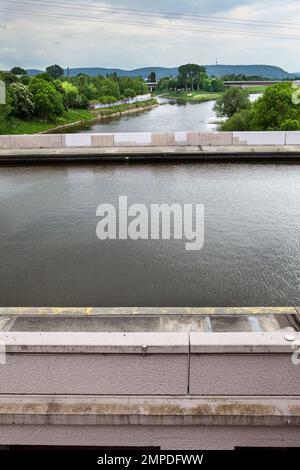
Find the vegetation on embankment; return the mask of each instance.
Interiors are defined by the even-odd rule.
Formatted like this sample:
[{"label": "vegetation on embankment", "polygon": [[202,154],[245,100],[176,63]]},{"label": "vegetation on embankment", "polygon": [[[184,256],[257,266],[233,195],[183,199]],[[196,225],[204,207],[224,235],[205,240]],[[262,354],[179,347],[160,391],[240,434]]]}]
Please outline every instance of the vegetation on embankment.
[{"label": "vegetation on embankment", "polygon": [[151,100],[144,101],[128,104],[124,104],[101,109],[94,111],[94,115],[96,114],[95,118],[101,118],[99,119],[107,118],[112,117],[110,116],[119,114],[121,115],[129,111],[142,111],[143,109],[158,105],[158,103],[156,99],[152,98]]},{"label": "vegetation on embankment", "polygon": [[120,116],[124,114],[143,111],[157,105],[157,101],[153,99],[147,101],[110,107],[98,110],[88,110],[76,109],[69,111],[65,111],[63,115],[56,118],[48,122],[44,122],[37,119],[26,120],[18,118],[12,118],[3,125],[1,127],[1,134],[21,134],[50,133],[60,128],[81,125],[88,122],[92,122],[116,116]]},{"label": "vegetation on embankment", "polygon": [[222,97],[222,93],[214,93],[194,91],[172,91],[174,92],[169,92],[161,94],[159,95],[165,98],[172,99],[183,102],[189,102],[198,103],[220,99]]},{"label": "vegetation on embankment", "polygon": [[86,110],[78,109],[69,111],[65,111],[63,115],[56,118],[50,121],[45,122],[37,119],[28,119],[12,118],[6,121],[1,127],[1,134],[33,134],[47,131],[60,126],[69,124],[81,121],[86,121],[94,119],[94,114]]},{"label": "vegetation on embankment", "polygon": [[294,88],[290,82],[286,82],[267,87],[267,89],[259,99],[253,103],[250,102],[248,94],[245,90],[237,89],[230,89],[225,92],[221,100],[216,103],[215,108],[218,115],[228,119],[220,125],[220,130],[225,131],[300,131],[300,108],[299,102],[300,89]]},{"label": "vegetation on embankment", "polygon": [[[0,134],[15,133],[29,133],[44,132],[51,128],[81,121],[94,119],[95,115],[88,109],[89,103],[94,102],[112,105],[108,108],[98,113],[102,116],[120,112],[124,109],[131,109],[132,104],[125,104],[120,106],[114,106],[118,100],[124,102],[139,95],[148,94],[148,89],[144,80],[140,77],[133,78],[129,77],[119,77],[115,75],[108,77],[91,77],[83,75],[75,77],[66,77],[62,68],[56,65],[47,68],[47,72],[34,76],[30,76],[21,68],[15,67],[9,72],[0,71],[0,78],[5,84],[6,103],[0,105]],[[137,107],[142,107],[143,103],[139,103]]]}]

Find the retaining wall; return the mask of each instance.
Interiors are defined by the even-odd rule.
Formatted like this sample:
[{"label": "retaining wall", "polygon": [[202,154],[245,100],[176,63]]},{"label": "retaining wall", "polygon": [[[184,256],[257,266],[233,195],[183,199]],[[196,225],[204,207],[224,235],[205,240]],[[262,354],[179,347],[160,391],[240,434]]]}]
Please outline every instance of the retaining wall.
[{"label": "retaining wall", "polygon": [[209,133],[187,132],[161,132],[157,133],[144,132],[140,133],[113,133],[91,134],[48,134],[20,135],[0,136],[0,149],[42,149],[81,148],[124,147],[139,147],[192,146],[194,147],[205,146],[285,146],[300,145],[300,132],[225,132]]}]

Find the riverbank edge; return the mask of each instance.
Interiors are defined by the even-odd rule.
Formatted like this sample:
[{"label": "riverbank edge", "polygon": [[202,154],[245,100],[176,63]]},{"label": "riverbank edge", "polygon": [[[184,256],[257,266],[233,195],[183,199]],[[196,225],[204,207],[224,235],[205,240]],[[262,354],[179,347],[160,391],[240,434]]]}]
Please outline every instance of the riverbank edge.
[{"label": "riverbank edge", "polygon": [[[157,97],[164,98],[176,101],[176,102],[201,104],[202,103],[211,101],[215,101],[221,98],[223,94],[222,92],[218,92],[205,95],[205,94],[201,95],[201,98],[190,97],[186,96],[178,95],[175,93],[169,92],[165,92],[167,93],[161,93],[155,96]],[[201,94],[200,92],[199,95]]]},{"label": "riverbank edge", "polygon": [[[84,120],[82,120],[71,123],[60,125],[45,131],[39,132],[39,134],[51,134],[66,129],[70,129],[74,128],[75,129],[80,126],[92,124],[106,120],[111,118],[120,117],[124,115],[133,114],[140,112],[151,110],[159,106],[158,102],[154,103],[152,99],[148,102],[142,102],[138,104],[146,104],[142,106],[137,106],[137,103],[131,104],[127,106],[129,107],[123,110],[105,114],[98,114],[95,118]],[[107,111],[112,110],[114,111],[113,107],[111,108],[103,108]],[[129,106],[134,106],[130,108]]]},{"label": "riverbank edge", "polygon": [[164,161],[172,160],[181,161],[191,160],[198,161],[205,161],[209,160],[216,161],[220,160],[224,161],[243,161],[268,160],[269,162],[288,161],[300,161],[300,145],[286,146],[258,146],[171,146],[149,147],[112,147],[92,148],[88,147],[74,148],[32,149],[4,149],[0,150],[0,164],[4,163],[8,163],[79,162],[112,161],[139,161],[155,160]]}]

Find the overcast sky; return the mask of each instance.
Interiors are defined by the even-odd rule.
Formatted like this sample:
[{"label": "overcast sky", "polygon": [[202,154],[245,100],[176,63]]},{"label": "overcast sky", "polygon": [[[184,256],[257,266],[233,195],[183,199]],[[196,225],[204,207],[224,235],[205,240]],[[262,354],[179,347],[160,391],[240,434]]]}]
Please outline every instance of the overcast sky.
[{"label": "overcast sky", "polygon": [[[0,68],[7,69],[17,65],[27,68],[44,68],[50,64],[57,63],[65,67],[93,66],[114,67],[130,69],[146,66],[164,66],[169,67],[188,62],[203,64],[215,63],[216,57],[221,64],[264,64],[278,65],[289,71],[300,72],[300,0],[294,0],[162,0],[107,0],[103,2],[96,0],[19,0],[0,0]],[[121,10],[122,9],[154,10],[159,16],[134,16],[132,12]],[[233,24],[232,20],[224,23],[204,20],[213,20],[213,18],[199,18],[195,14],[210,17],[232,18],[248,24]],[[167,17],[166,13],[178,13],[178,19]],[[114,10],[98,10],[102,7],[110,7]],[[254,20],[274,23],[250,23]],[[235,31],[233,35],[223,31]],[[184,17],[179,15],[193,15]],[[257,37],[258,33],[264,37]]]}]

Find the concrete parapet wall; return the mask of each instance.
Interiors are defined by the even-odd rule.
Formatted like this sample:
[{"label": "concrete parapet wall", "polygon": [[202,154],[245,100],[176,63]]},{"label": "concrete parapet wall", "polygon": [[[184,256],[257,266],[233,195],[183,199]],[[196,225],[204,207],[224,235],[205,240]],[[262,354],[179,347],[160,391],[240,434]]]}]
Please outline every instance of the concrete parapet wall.
[{"label": "concrete parapet wall", "polygon": [[300,377],[297,366],[292,362],[293,345],[300,347],[300,333],[293,333],[293,342],[286,338],[286,332],[257,333],[96,333],[1,332],[0,337],[1,344],[6,344],[6,365],[0,366],[0,394],[78,394],[113,395],[117,394],[130,395],[195,395],[284,396],[289,395],[300,396]]},{"label": "concrete parapet wall", "polygon": [[160,147],[213,147],[227,147],[236,146],[243,147],[268,146],[283,147],[287,146],[300,145],[300,132],[218,132],[212,133],[190,132],[139,132],[135,133],[69,134],[44,134],[0,136],[0,150],[37,149],[88,148],[95,148]]},{"label": "concrete parapet wall", "polygon": [[299,145],[300,143],[300,132],[294,131],[292,132],[286,132],[286,145]]},{"label": "concrete parapet wall", "polygon": [[[143,447],[156,446],[162,449],[198,449],[201,443],[201,449],[232,449],[236,447],[294,447],[299,445],[300,433],[300,384],[299,367],[292,363],[293,345],[300,345],[300,333],[295,332],[287,337],[286,332],[258,333],[86,333],[9,332],[1,331],[0,342],[6,346],[6,364],[0,364],[0,445],[46,445],[126,447]],[[1,309],[0,314],[7,314],[6,309]]]},{"label": "concrete parapet wall", "polygon": [[59,148],[63,147],[63,136],[58,134],[54,134],[52,135],[15,135],[9,136],[10,144],[10,149],[37,149],[42,148],[46,149],[55,148]]},{"label": "concrete parapet wall", "polygon": [[275,145],[282,146],[286,144],[286,132],[279,132],[274,131],[270,132],[233,132],[233,145]]}]

